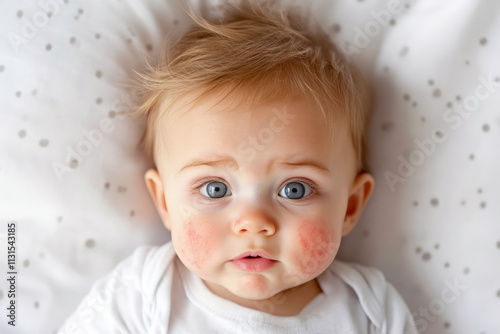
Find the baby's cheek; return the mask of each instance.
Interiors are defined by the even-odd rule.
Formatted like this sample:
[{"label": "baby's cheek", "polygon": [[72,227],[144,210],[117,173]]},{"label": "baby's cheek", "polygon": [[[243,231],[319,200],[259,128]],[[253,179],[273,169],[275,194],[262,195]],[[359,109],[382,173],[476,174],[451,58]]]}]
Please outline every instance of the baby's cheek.
[{"label": "baby's cheek", "polygon": [[214,233],[208,224],[198,223],[189,221],[184,224],[182,236],[180,237],[181,242],[178,250],[182,259],[187,262],[193,264],[196,268],[200,269],[202,265],[210,256],[212,252],[214,243],[213,237]]},{"label": "baby's cheek", "polygon": [[300,253],[298,253],[299,265],[301,272],[307,275],[318,275],[328,267],[335,257],[339,247],[339,243],[332,234],[332,232],[324,228],[323,223],[307,220],[302,222],[298,229],[298,236]]}]

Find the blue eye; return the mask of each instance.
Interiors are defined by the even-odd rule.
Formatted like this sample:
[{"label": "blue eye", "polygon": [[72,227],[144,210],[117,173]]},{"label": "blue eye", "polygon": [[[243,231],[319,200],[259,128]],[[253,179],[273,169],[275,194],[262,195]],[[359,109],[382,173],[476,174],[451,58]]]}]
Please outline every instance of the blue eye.
[{"label": "blue eye", "polygon": [[[200,192],[205,196],[211,198],[221,198],[227,195],[231,195],[231,193],[229,189],[224,183],[217,181],[211,181],[213,182],[208,182],[201,187]],[[205,187],[206,185],[206,189],[205,191]]]},{"label": "blue eye", "polygon": [[304,197],[307,197],[312,191],[310,186],[304,183],[300,182],[291,182],[289,183],[288,183],[280,190],[279,195],[286,198],[293,199],[300,199]]}]

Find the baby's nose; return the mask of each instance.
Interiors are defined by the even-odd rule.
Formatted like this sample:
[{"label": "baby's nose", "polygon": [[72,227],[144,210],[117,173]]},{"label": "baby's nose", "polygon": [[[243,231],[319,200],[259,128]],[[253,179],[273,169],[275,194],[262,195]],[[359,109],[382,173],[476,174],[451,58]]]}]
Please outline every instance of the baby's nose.
[{"label": "baby's nose", "polygon": [[252,213],[244,216],[237,220],[233,227],[234,233],[240,236],[251,236],[255,235],[270,236],[276,233],[276,226],[274,222],[271,218],[264,214],[260,213]]}]

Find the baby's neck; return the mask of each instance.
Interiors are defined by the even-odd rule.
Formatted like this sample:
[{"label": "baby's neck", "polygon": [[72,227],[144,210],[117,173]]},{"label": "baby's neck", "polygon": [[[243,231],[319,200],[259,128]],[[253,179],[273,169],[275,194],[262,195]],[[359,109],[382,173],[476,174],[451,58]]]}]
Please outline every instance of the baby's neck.
[{"label": "baby's neck", "polygon": [[[318,294],[322,293],[321,289],[316,280],[312,280],[299,286],[281,292],[267,300],[261,301],[252,301],[257,306],[251,308],[277,316],[294,316],[299,314]],[[268,307],[272,305],[275,307]],[[272,304],[269,304],[269,300]]]},{"label": "baby's neck", "polygon": [[[277,316],[293,316],[297,315],[318,295],[323,292],[315,279],[301,285],[281,292],[268,299],[262,300],[252,300],[241,298],[237,298],[233,295],[232,301],[242,306]],[[209,288],[209,289],[216,294],[220,294],[213,290]]]}]

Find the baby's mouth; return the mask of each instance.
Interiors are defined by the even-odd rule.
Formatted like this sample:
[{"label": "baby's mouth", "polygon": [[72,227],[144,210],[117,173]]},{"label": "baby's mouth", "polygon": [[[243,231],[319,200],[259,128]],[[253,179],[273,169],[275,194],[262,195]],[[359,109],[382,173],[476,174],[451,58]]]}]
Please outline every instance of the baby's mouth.
[{"label": "baby's mouth", "polygon": [[246,252],[242,254],[236,258],[230,261],[236,268],[242,271],[249,272],[262,272],[267,270],[271,268],[278,262],[270,257],[267,253],[258,251],[256,252]]}]

